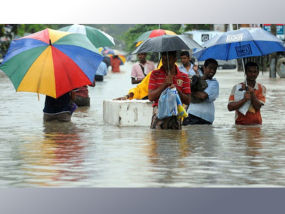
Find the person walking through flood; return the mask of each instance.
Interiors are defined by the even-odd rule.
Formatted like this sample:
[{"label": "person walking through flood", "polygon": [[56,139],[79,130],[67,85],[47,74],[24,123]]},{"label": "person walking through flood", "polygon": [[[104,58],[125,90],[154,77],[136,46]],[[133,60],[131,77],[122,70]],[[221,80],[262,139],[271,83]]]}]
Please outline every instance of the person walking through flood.
[{"label": "person walking through flood", "polygon": [[108,72],[108,69],[106,64],[103,60],[99,65],[98,69],[96,70],[95,79],[97,81],[102,81],[104,80],[104,76],[106,76]]},{"label": "person walking through flood", "polygon": [[118,59],[118,55],[114,55],[112,59],[111,58],[111,62],[112,72],[120,72],[120,66],[121,62],[119,58]]},{"label": "person walking through flood", "polygon": [[[229,99],[228,108],[229,111],[235,111],[235,125],[262,125],[262,119],[260,111],[261,107],[265,104],[266,94],[266,90],[265,86],[255,81],[259,74],[259,69],[258,65],[254,62],[248,62],[245,66],[245,70],[246,80],[243,82],[233,86]],[[240,96],[240,99],[237,99],[237,96]]]},{"label": "person walking through flood", "polygon": [[76,94],[76,89],[72,91],[64,94],[56,99],[52,97],[48,96],[46,96],[45,101],[45,105],[43,110],[44,114],[43,119],[45,122],[50,121],[57,120],[60,122],[69,122],[73,113],[77,107],[77,105],[71,102],[75,100]]},{"label": "person walking through flood", "polygon": [[167,52],[161,52],[162,60],[162,68],[158,69],[151,72],[148,89],[148,96],[149,100],[153,102],[153,112],[151,125],[151,129],[176,129],[181,130],[181,119],[178,119],[177,116],[173,116],[162,119],[159,119],[157,115],[158,113],[158,101],[161,94],[166,88],[176,88],[183,104],[189,105],[190,101],[190,96],[191,92],[190,85],[190,81],[188,75],[180,71],[175,64],[177,60],[176,51],[171,51]]},{"label": "person walking through flood", "polygon": [[97,86],[96,85],[96,81],[95,78],[92,85],[88,85],[87,87],[87,85],[80,87],[76,90],[76,96],[74,102],[78,107],[86,106],[90,106],[90,99],[89,95],[88,86],[93,87]]},{"label": "person walking through flood", "polygon": [[132,84],[137,84],[141,82],[147,75],[150,72],[154,70],[155,70],[155,66],[153,62],[146,60],[147,53],[139,53],[137,54],[139,61],[132,66],[131,79]]},{"label": "person walking through flood", "polygon": [[218,97],[219,95],[219,85],[218,81],[214,78],[216,71],[218,67],[218,62],[214,59],[210,58],[205,61],[203,68],[203,75],[201,79],[206,81],[207,85],[207,88],[202,91],[193,91],[192,94],[195,98],[200,100],[202,102],[192,103],[192,101],[187,110],[188,116],[183,121],[183,125],[208,124],[212,124],[214,120],[215,111],[214,102]]}]

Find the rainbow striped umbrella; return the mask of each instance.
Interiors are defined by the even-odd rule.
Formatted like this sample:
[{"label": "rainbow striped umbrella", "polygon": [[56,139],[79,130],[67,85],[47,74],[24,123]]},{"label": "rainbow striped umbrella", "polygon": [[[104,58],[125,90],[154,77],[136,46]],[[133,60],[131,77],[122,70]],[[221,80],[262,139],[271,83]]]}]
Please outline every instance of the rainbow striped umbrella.
[{"label": "rainbow striped umbrella", "polygon": [[168,30],[160,29],[153,29],[155,30],[148,31],[140,35],[140,36],[133,42],[137,44],[134,46],[138,47],[141,43],[149,38],[151,38],[164,35],[176,35],[176,33],[172,31]]},{"label": "rainbow striped umbrella", "polygon": [[66,93],[76,88],[86,85],[92,85],[96,71],[103,57],[91,43],[85,35],[65,32],[50,29],[46,29],[39,32],[12,41],[5,57],[0,67],[12,82],[17,92],[34,92],[47,95],[51,97],[57,98]]}]

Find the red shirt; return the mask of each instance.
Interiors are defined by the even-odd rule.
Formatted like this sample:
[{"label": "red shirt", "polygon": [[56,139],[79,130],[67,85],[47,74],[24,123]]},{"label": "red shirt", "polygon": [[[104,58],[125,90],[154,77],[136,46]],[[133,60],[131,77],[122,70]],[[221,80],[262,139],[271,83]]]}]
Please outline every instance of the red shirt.
[{"label": "red shirt", "polygon": [[82,86],[81,88],[80,86],[76,92],[76,96],[87,97],[89,97],[88,92],[88,87],[86,86]]},{"label": "red shirt", "polygon": [[[176,74],[173,78],[173,83],[177,89],[184,93],[185,94],[189,94],[191,93],[190,84],[190,80],[187,74],[184,73],[180,71],[176,65],[175,66],[176,70]],[[149,82],[148,89],[156,89],[165,81],[166,77],[166,73],[163,67],[160,68],[160,69],[152,71]],[[157,106],[158,104],[158,100],[156,100],[153,105],[153,106]]]},{"label": "red shirt", "polygon": [[120,67],[119,67],[121,63],[120,59],[118,58],[111,58],[112,73],[113,72],[120,72]]}]

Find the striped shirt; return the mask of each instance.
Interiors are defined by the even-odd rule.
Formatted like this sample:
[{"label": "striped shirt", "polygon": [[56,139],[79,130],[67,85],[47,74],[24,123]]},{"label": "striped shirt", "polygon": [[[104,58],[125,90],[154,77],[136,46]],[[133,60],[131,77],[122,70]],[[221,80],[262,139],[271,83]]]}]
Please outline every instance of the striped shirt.
[{"label": "striped shirt", "polygon": [[[180,71],[176,65],[175,66],[176,70],[176,74],[173,78],[173,84],[174,84],[176,88],[185,94],[190,94],[191,92],[190,85],[190,81],[188,75]],[[165,81],[166,77],[166,73],[163,67],[160,68],[160,69],[152,71],[149,82],[148,89],[156,89]],[[153,107],[156,106],[158,106],[158,100],[156,100],[153,105]]]},{"label": "striped shirt", "polygon": [[[260,108],[257,112],[251,105],[249,108],[249,109],[245,115],[236,110],[235,113],[235,124],[238,125],[260,125],[262,124],[262,120],[260,110]],[[266,95],[266,89],[263,85],[256,82],[254,88],[254,92],[258,100],[263,104],[265,103]],[[241,82],[233,87],[229,98],[229,102],[235,102],[235,96],[234,96],[237,89],[237,85],[242,84]]]}]

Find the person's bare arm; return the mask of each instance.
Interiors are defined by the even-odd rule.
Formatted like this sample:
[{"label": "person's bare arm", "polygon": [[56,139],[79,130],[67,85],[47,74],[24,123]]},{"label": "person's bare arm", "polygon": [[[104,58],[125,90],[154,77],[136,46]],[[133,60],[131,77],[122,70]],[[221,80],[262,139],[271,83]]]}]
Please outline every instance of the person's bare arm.
[{"label": "person's bare arm", "polygon": [[143,80],[137,80],[133,77],[131,78],[132,84],[137,84],[141,82]]},{"label": "person's bare arm", "polygon": [[197,92],[193,92],[193,96],[203,101],[207,99],[209,97],[207,93],[202,91],[195,91]]},{"label": "person's bare arm", "polygon": [[254,89],[248,86],[251,97],[251,103],[254,109],[257,111],[262,107],[263,103],[257,99],[257,98],[254,92]]},{"label": "person's bare arm", "polygon": [[229,111],[233,111],[238,109],[244,105],[250,98],[251,100],[251,96],[249,91],[247,91],[246,93],[245,91],[244,98],[238,101],[234,102],[229,102],[228,105],[228,109]]},{"label": "person's bare arm", "polygon": [[75,101],[76,97],[76,91],[71,91],[70,98],[70,100]]},{"label": "person's bare arm", "polygon": [[89,86],[94,87],[96,86],[96,82],[95,77],[91,86],[90,84]]},{"label": "person's bare arm", "polygon": [[134,94],[132,93],[130,93],[128,94],[126,96],[122,97],[120,97],[112,100],[126,100],[132,98]]},{"label": "person's bare arm", "polygon": [[163,91],[169,86],[173,83],[173,75],[168,75],[165,80],[158,88],[154,89],[149,89],[148,92],[148,98],[150,101],[154,101],[158,99],[159,99],[160,96]]},{"label": "person's bare arm", "polygon": [[177,89],[179,95],[182,103],[188,105],[190,104],[191,100],[191,94],[189,93],[186,94]]}]

